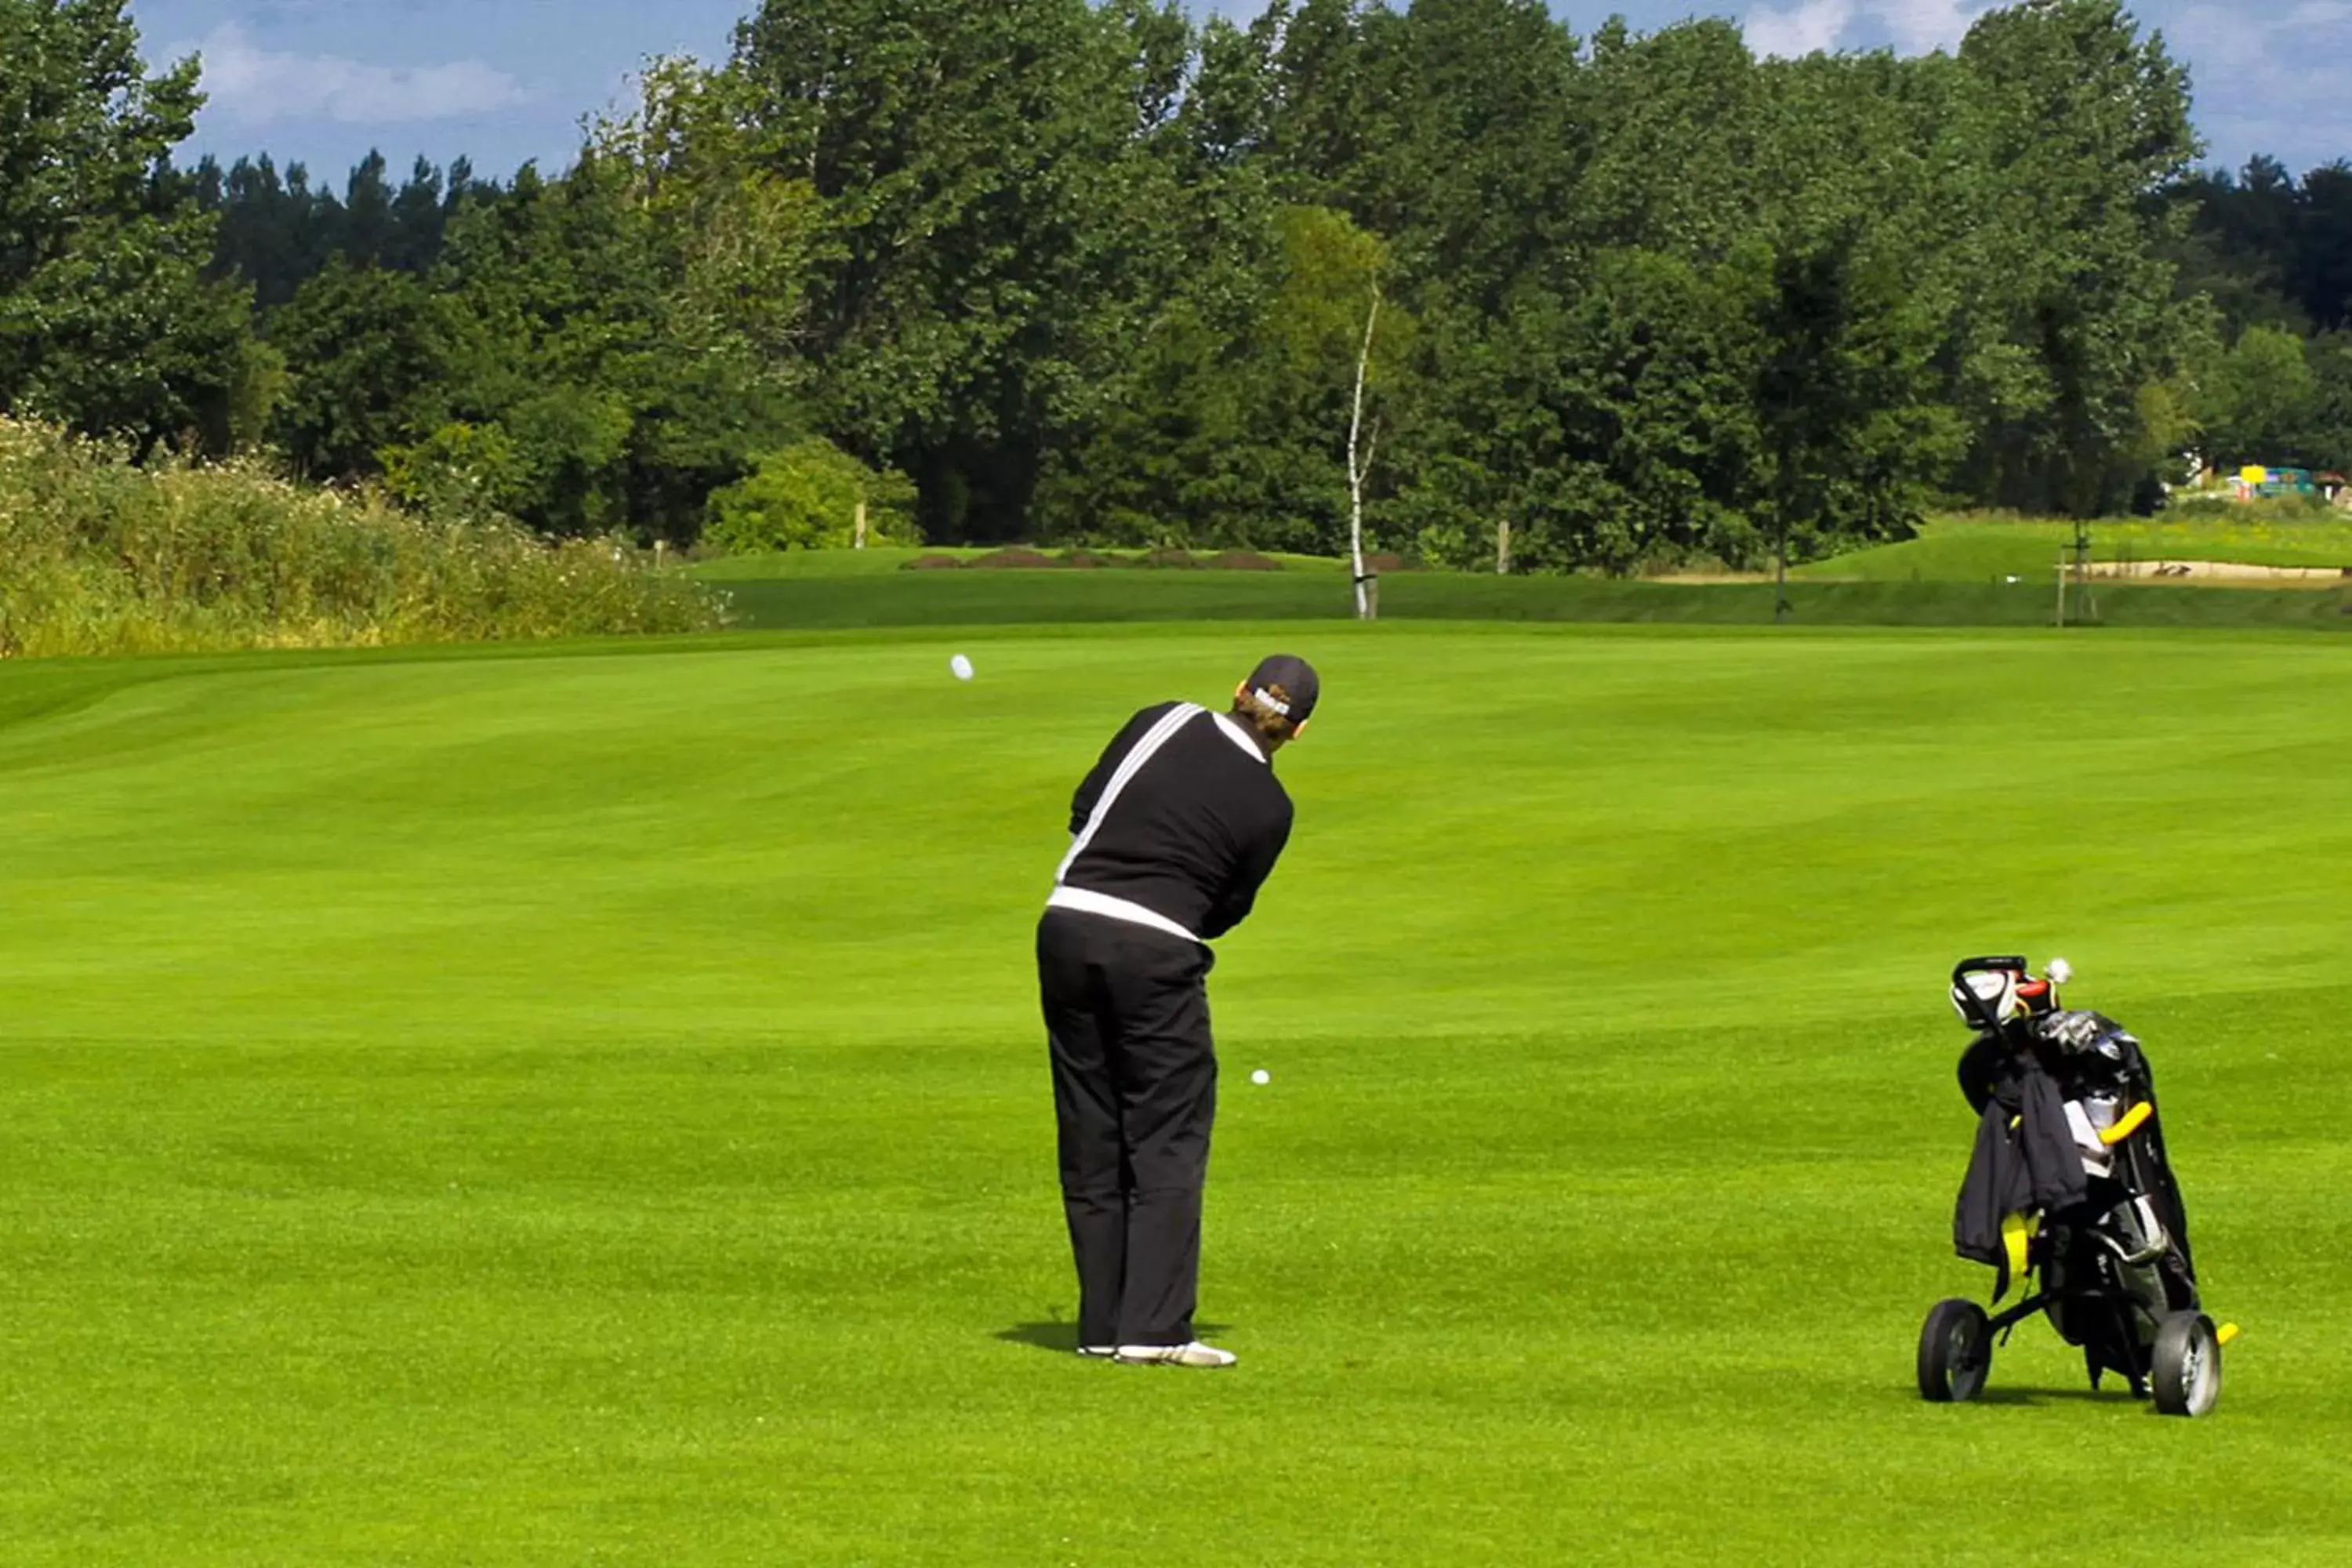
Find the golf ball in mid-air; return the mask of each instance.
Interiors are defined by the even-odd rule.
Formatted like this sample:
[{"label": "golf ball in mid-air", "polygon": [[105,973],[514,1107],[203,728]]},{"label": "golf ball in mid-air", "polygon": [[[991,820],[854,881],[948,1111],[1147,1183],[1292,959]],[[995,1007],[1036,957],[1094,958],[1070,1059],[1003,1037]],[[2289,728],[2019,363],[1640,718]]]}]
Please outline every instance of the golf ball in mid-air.
[{"label": "golf ball in mid-air", "polygon": [[958,652],[950,659],[950,668],[957,679],[968,681],[974,678],[974,668],[969,658],[963,654]]},{"label": "golf ball in mid-air", "polygon": [[1255,1084],[1263,1086],[1271,1082],[1271,1073],[1262,1068],[1254,1071],[1251,1075],[1251,1081]]}]

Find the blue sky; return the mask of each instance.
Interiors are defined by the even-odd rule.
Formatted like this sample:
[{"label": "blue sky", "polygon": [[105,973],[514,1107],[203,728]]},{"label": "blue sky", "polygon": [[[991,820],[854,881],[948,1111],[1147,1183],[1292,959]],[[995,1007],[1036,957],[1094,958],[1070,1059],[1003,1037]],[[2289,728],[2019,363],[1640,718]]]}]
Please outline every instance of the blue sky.
[{"label": "blue sky", "polygon": [[[212,98],[194,150],[233,155],[263,148],[336,176],[376,145],[401,167],[420,152],[439,162],[465,153],[486,173],[502,174],[528,158],[558,166],[568,160],[581,117],[620,98],[629,72],[648,55],[682,52],[716,59],[728,50],[734,21],[753,0],[131,0],[152,58],[203,50]],[[2341,92],[2336,63],[2352,58],[2352,0],[2145,0],[2137,10],[2190,66],[2198,86],[2198,120],[2213,161],[2235,166],[2255,150],[2275,153],[2298,169],[2352,154],[2352,96]],[[1698,12],[1738,18],[1759,50],[1775,53],[1889,46],[1908,53],[1952,45],[1985,5],[1967,0],[1608,0],[1588,7],[1560,0],[1554,6],[1583,31],[1614,10],[1646,30]],[[1202,0],[1202,7],[1244,15],[1259,0]]]}]

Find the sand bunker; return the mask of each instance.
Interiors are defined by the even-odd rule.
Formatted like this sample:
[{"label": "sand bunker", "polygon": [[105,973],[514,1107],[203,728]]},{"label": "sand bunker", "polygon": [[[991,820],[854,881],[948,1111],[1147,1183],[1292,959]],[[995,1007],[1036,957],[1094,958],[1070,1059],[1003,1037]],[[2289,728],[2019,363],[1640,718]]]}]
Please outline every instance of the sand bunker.
[{"label": "sand bunker", "polygon": [[2180,560],[2090,563],[2084,570],[2092,580],[2178,582],[2249,585],[2335,585],[2352,577],[2352,568],[2257,565],[2244,563]]}]

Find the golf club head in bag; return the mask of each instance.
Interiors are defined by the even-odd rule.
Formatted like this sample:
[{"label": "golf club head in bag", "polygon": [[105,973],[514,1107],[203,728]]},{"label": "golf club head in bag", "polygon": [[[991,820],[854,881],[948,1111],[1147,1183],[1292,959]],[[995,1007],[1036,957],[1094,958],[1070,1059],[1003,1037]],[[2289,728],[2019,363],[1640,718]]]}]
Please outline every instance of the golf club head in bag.
[{"label": "golf club head in bag", "polygon": [[2043,976],[2036,977],[2023,956],[2007,955],[1964,959],[1953,969],[1949,996],[1956,1012],[1965,1025],[1981,1033],[1998,1033],[2008,1024],[2045,1015],[2059,1008],[2058,987],[2072,977],[2071,968],[2063,959],[2053,959]]}]

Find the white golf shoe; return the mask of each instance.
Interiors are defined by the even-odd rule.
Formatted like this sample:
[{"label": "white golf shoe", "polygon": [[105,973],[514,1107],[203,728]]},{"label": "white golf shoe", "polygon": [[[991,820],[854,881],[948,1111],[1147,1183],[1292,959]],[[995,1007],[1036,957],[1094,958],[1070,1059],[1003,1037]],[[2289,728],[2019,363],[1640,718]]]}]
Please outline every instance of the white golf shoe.
[{"label": "white golf shoe", "polygon": [[1146,1364],[1208,1368],[1222,1368],[1235,1365],[1238,1358],[1234,1353],[1194,1341],[1183,1344],[1166,1346],[1144,1345],[1124,1345],[1117,1348],[1115,1358],[1121,1364]]},{"label": "white golf shoe", "polygon": [[1117,1347],[1110,1345],[1090,1345],[1081,1344],[1077,1349],[1076,1352],[1080,1357],[1091,1359],[1112,1359],[1117,1353]]}]

